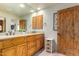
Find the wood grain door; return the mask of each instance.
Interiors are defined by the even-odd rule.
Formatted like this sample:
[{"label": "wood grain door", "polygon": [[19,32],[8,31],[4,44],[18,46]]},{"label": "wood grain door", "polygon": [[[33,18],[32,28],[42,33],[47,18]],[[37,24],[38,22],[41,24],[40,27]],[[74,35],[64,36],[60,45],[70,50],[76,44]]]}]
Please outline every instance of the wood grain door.
[{"label": "wood grain door", "polygon": [[64,23],[65,23],[64,17],[65,19],[65,13],[63,12],[59,12],[58,15],[58,35],[57,33],[58,37],[57,46],[58,44],[57,48],[58,46],[58,51],[61,52],[63,51],[63,53],[66,46],[66,42],[65,37],[64,39],[65,33],[63,32],[65,32],[64,28],[65,29],[64,25],[65,27]]},{"label": "wood grain door", "polygon": [[[73,38],[74,36],[73,35],[75,34],[73,32],[74,32],[74,26],[73,25],[74,24],[74,21],[73,21],[74,20],[74,9],[73,8],[66,9],[59,11],[59,13],[58,13],[58,41],[57,42],[58,42],[58,50],[67,55],[67,51],[72,50],[72,52],[73,52],[73,44],[74,42],[73,41],[74,41],[74,38]],[[66,51],[66,53],[65,52]],[[73,55],[73,53],[72,54]],[[66,50],[67,50],[67,51]]]},{"label": "wood grain door", "polygon": [[75,12],[74,21],[74,55],[79,55],[79,6],[75,7],[75,9],[74,14]]}]

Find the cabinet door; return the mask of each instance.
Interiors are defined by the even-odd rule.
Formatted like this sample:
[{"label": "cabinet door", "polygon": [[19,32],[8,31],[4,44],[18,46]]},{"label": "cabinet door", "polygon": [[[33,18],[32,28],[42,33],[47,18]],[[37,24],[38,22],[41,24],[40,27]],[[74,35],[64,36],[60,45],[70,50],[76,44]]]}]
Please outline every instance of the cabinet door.
[{"label": "cabinet door", "polygon": [[29,56],[33,55],[36,51],[36,41],[35,36],[30,36],[28,37],[27,38],[27,42],[28,46],[27,44],[28,56]]},{"label": "cabinet door", "polygon": [[29,42],[28,43],[27,48],[28,52],[28,56],[29,56],[33,55],[36,51],[36,41],[31,41]]},{"label": "cabinet door", "polygon": [[2,56],[16,56],[16,47],[9,47],[11,48],[7,48],[2,50]]},{"label": "cabinet door", "polygon": [[40,49],[41,45],[40,39],[37,39],[37,51]]},{"label": "cabinet door", "polygon": [[40,39],[40,48],[44,48],[44,36],[42,35]]},{"label": "cabinet door", "polygon": [[15,48],[18,49],[16,51],[16,55],[19,56],[26,56],[27,54],[27,47],[26,43],[24,44],[19,45]]},{"label": "cabinet door", "polygon": [[36,21],[36,16],[34,17],[32,17],[32,29],[36,29],[36,24],[37,26]]},{"label": "cabinet door", "polygon": [[39,15],[38,17],[37,15],[37,29],[43,29],[43,15]]},{"label": "cabinet door", "polygon": [[31,56],[35,54],[36,52],[36,47],[32,47],[31,49],[28,49],[28,56]]},{"label": "cabinet door", "polygon": [[36,39],[37,43],[36,41],[37,45],[37,51],[42,48],[44,48],[44,35],[37,35],[36,37],[37,41]]}]

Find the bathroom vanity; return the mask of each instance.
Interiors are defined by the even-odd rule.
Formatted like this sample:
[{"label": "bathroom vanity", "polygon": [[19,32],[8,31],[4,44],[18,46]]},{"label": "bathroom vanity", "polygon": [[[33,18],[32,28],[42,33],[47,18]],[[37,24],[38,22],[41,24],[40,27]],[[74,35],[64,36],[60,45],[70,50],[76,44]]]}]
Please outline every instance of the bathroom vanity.
[{"label": "bathroom vanity", "polygon": [[44,34],[42,33],[28,33],[30,34],[16,35],[4,36],[0,36],[0,56],[32,56],[33,55],[41,49],[44,48]]}]

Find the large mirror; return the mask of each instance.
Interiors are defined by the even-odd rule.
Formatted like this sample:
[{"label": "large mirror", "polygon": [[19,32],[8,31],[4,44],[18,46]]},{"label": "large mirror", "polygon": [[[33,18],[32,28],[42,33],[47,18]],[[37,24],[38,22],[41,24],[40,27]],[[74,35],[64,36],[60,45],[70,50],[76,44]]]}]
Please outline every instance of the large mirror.
[{"label": "large mirror", "polygon": [[20,21],[19,19],[19,32],[25,32],[26,30],[26,20],[25,19],[21,19]]},{"label": "large mirror", "polygon": [[6,18],[4,17],[0,17],[0,32],[6,32]]}]

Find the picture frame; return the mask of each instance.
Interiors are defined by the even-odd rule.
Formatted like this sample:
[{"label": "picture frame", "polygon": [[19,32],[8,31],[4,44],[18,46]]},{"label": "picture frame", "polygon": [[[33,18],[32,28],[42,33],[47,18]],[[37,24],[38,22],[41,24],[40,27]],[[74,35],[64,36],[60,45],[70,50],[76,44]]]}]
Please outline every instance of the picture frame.
[{"label": "picture frame", "polygon": [[53,13],[53,30],[56,31],[57,31],[57,13]]}]

